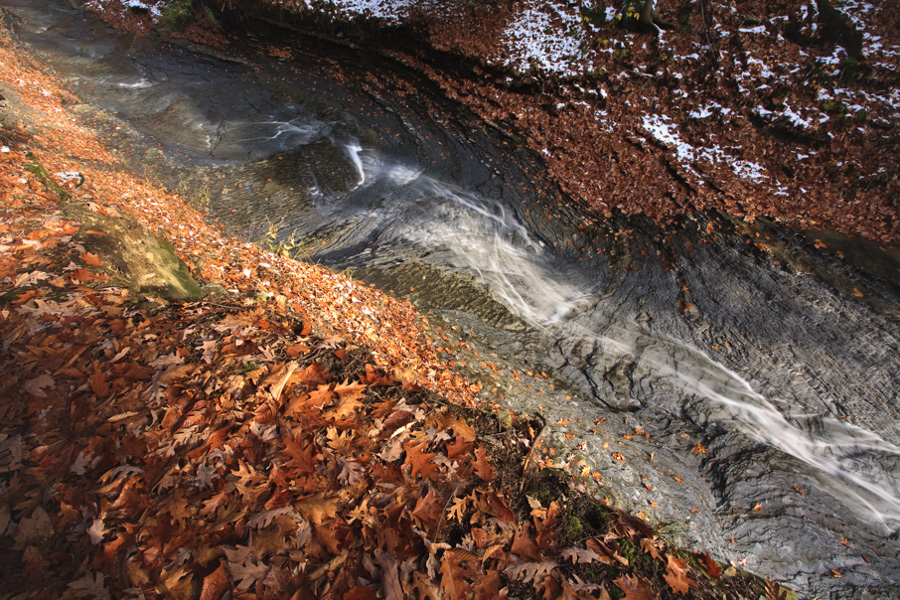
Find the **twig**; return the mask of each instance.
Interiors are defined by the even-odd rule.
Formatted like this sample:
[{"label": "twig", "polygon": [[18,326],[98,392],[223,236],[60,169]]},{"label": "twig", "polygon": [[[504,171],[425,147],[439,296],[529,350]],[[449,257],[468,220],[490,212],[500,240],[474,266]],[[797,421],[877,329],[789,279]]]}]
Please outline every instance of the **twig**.
[{"label": "twig", "polygon": [[540,428],[532,440],[531,448],[525,458],[522,469],[522,474],[519,489],[520,494],[523,490],[526,479],[525,479],[531,459],[539,443],[541,437],[546,428],[546,422],[540,414],[536,413],[533,416],[542,423]]}]

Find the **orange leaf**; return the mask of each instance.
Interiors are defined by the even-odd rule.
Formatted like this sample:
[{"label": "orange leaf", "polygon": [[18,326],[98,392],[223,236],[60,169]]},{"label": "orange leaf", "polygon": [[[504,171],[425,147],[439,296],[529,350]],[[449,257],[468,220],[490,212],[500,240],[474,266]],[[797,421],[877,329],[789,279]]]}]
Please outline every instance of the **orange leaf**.
[{"label": "orange leaf", "polygon": [[96,277],[95,274],[88,268],[84,267],[73,271],[70,275],[71,279],[82,283],[90,281]]},{"label": "orange leaf", "polygon": [[692,581],[688,578],[688,573],[686,567],[686,560],[677,558],[667,553],[668,564],[667,565],[667,571],[664,577],[673,592],[683,595],[687,594],[694,585]]},{"label": "orange leaf", "polygon": [[438,466],[431,461],[438,455],[435,453],[428,453],[423,450],[428,446],[424,442],[416,445],[412,444],[407,444],[405,448],[407,452],[405,463],[411,465],[411,476],[414,480],[419,473],[425,479],[435,479],[438,472]]},{"label": "orange leaf", "polygon": [[461,436],[457,435],[454,440],[454,444],[446,444],[446,451],[448,458],[453,459],[466,455],[470,452],[473,446],[473,443],[467,442],[464,441]]},{"label": "orange leaf", "polygon": [[440,586],[448,600],[464,600],[472,585],[463,579],[467,577],[474,578],[475,572],[471,565],[463,565],[467,562],[472,563],[478,562],[476,558],[465,550],[457,549],[446,550],[443,555],[440,568],[441,578]]},{"label": "orange leaf", "polygon": [[641,538],[640,546],[645,552],[649,553],[652,557],[661,561],[665,562],[663,558],[655,544],[648,538]]},{"label": "orange leaf", "polygon": [[516,532],[511,548],[511,552],[523,558],[535,561],[540,560],[541,556],[540,551],[537,545],[531,537],[529,532],[530,528],[529,524],[525,523],[523,527]]},{"label": "orange leaf", "polygon": [[483,481],[488,482],[493,480],[495,471],[493,467],[491,467],[486,456],[486,450],[480,446],[475,451],[476,459],[474,463],[475,472]]},{"label": "orange leaf", "polygon": [[304,344],[297,344],[293,344],[285,348],[286,354],[290,357],[295,358],[302,354],[308,354],[312,349]]},{"label": "orange leaf", "polygon": [[38,292],[35,290],[29,290],[21,294],[17,295],[17,299],[11,303],[14,306],[19,306],[24,304],[34,297],[38,295]]},{"label": "orange leaf", "polygon": [[91,266],[98,267],[102,265],[102,259],[98,255],[87,252],[82,253],[82,258],[86,264]]}]

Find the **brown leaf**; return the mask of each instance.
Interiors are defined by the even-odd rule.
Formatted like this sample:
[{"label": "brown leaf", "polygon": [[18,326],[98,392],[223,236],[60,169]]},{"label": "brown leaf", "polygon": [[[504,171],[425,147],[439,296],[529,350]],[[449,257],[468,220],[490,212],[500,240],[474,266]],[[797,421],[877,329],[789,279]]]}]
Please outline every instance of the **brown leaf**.
[{"label": "brown leaf", "polygon": [[670,554],[666,555],[668,562],[667,567],[667,571],[664,577],[673,592],[683,595],[687,594],[695,584],[689,579],[686,567],[686,560],[677,558]]},{"label": "brown leaf", "polygon": [[[629,566],[629,561],[605,543],[596,538],[590,538],[585,543],[587,547],[597,553],[600,557],[601,562],[612,565],[618,563],[624,566]],[[609,543],[614,544],[614,542]]]},{"label": "brown leaf", "polygon": [[109,386],[107,380],[107,372],[100,370],[99,366],[96,366],[93,375],[87,379],[91,388],[98,397],[99,398],[105,398],[109,392]]},{"label": "brown leaf", "polygon": [[484,447],[480,446],[475,450],[476,461],[473,464],[476,474],[485,482],[490,482],[494,477],[495,470],[489,464]]},{"label": "brown leaf", "polygon": [[404,596],[400,581],[398,574],[398,565],[395,559],[391,553],[380,551],[375,552],[375,559],[382,571],[382,589],[385,600],[403,600]]},{"label": "brown leaf", "polygon": [[524,525],[517,531],[511,547],[511,552],[521,557],[535,561],[540,560],[541,556],[540,550],[530,534],[530,524],[524,522]]},{"label": "brown leaf", "polygon": [[489,571],[486,577],[483,577],[475,586],[474,592],[476,600],[496,600],[501,598],[500,591],[501,582],[500,573],[497,571]]},{"label": "brown leaf", "polygon": [[98,267],[102,265],[102,261],[100,257],[96,254],[85,252],[81,255],[85,263],[91,266]]},{"label": "brown leaf", "polygon": [[278,401],[285,386],[291,376],[298,367],[298,363],[294,360],[289,363],[281,364],[273,368],[271,372],[261,383],[261,387],[266,388],[275,402]]},{"label": "brown leaf", "polygon": [[405,463],[411,466],[410,476],[415,479],[420,473],[424,479],[435,479],[439,471],[439,466],[431,462],[438,454],[425,452],[428,444],[423,442],[419,444],[408,443],[404,447],[407,453]]},{"label": "brown leaf", "polygon": [[767,578],[765,582],[766,600],[787,600],[788,595],[788,591],[777,583]]},{"label": "brown leaf", "polygon": [[648,581],[640,576],[630,576],[624,575],[613,581],[625,594],[624,600],[659,600],[659,596],[653,591]]},{"label": "brown leaf", "polygon": [[654,558],[664,562],[666,562],[653,541],[648,538],[642,538],[640,544],[641,548],[646,552],[650,554]]},{"label": "brown leaf", "polygon": [[454,439],[453,444],[447,444],[446,447],[447,456],[452,460],[469,454],[474,444],[470,442],[465,442],[461,436],[457,435]]},{"label": "brown leaf", "polygon": [[448,600],[465,600],[467,593],[471,586],[465,579],[466,577],[473,578],[475,571],[472,565],[477,563],[477,557],[461,549],[451,549],[444,552],[441,561],[440,571],[441,577],[440,586]]},{"label": "brown leaf", "polygon": [[224,562],[221,562],[218,568],[204,578],[201,591],[200,600],[220,600],[227,591],[231,590],[231,583],[228,571],[225,566]]},{"label": "brown leaf", "polygon": [[424,497],[419,497],[412,513],[413,518],[418,519],[426,528],[431,529],[437,527],[441,517],[443,510],[444,503],[439,496],[435,496],[432,489],[429,489],[427,493]]},{"label": "brown leaf", "polygon": [[27,546],[22,556],[22,562],[24,566],[24,573],[30,582],[34,582],[38,581],[45,576],[46,569],[50,562],[45,560],[40,550],[34,546]]},{"label": "brown leaf", "polygon": [[565,549],[560,552],[560,556],[566,561],[570,561],[574,564],[589,564],[594,561],[603,562],[602,557],[595,551],[585,548],[572,547]]},{"label": "brown leaf", "polygon": [[709,575],[714,579],[719,579],[721,575],[721,569],[718,565],[707,553],[696,552],[692,554],[697,558]]},{"label": "brown leaf", "polygon": [[541,581],[559,566],[557,563],[550,561],[542,561],[538,562],[521,562],[513,564],[505,569],[504,573],[512,579],[518,580],[527,583]]}]

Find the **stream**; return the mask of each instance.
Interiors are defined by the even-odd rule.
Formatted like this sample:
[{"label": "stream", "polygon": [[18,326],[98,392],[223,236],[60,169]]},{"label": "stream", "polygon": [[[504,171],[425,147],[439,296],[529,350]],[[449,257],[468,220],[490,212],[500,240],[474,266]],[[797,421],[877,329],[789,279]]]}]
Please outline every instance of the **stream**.
[{"label": "stream", "polygon": [[[641,218],[597,221],[548,183],[540,160],[500,126],[480,121],[415,72],[374,53],[281,31],[272,34],[290,42],[291,61],[248,51],[240,60],[218,57],[189,48],[113,32],[100,22],[57,0],[0,0],[16,16],[13,29],[88,101],[136,130],[124,157],[186,195],[205,198],[208,211],[236,234],[256,241],[271,232],[302,259],[315,261],[411,299],[470,377],[484,382],[484,396],[518,412],[542,413],[559,462],[601,473],[600,484],[587,480],[599,496],[661,524],[667,537],[791,586],[803,597],[900,597],[900,295],[900,254],[826,232],[795,232],[762,221],[747,231],[719,216],[696,216],[667,233]],[[844,261],[814,248],[813,237],[846,254]],[[768,253],[747,242],[764,240]]]}]

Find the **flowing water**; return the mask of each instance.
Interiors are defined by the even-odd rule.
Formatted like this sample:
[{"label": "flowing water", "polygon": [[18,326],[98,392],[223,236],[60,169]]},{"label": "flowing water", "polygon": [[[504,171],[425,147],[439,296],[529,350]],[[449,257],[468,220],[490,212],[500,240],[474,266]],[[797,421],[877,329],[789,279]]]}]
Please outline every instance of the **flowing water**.
[{"label": "flowing water", "polygon": [[491,398],[518,411],[542,412],[561,461],[602,473],[598,494],[666,525],[669,536],[796,587],[802,596],[863,597],[872,585],[876,596],[899,597],[900,575],[900,339],[897,253],[877,253],[878,268],[855,267],[814,249],[801,234],[761,225],[756,231],[778,257],[757,250],[724,219],[696,217],[676,231],[662,232],[641,219],[596,222],[545,182],[539,160],[498,127],[478,121],[414,73],[377,56],[295,36],[293,62],[254,57],[227,61],[147,39],[124,37],[54,0],[1,0],[24,19],[16,28],[88,101],[115,114],[153,140],[130,150],[156,176],[209,199],[209,210],[237,233],[257,240],[273,227],[282,242],[299,241],[303,256],[406,295],[429,317],[473,378],[482,378]]}]

